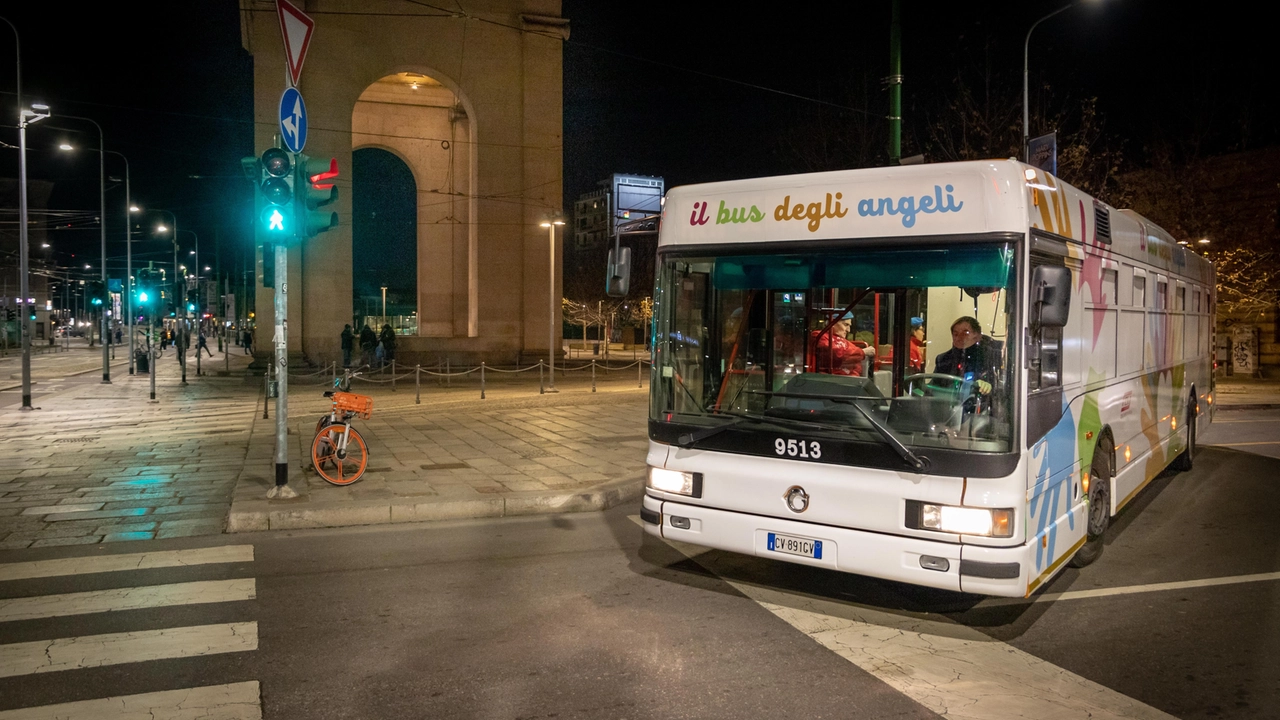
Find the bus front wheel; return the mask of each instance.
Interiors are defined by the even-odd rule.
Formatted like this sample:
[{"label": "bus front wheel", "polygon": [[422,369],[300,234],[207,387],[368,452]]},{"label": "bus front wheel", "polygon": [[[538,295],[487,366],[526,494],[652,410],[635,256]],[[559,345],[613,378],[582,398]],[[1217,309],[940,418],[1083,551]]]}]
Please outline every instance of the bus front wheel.
[{"label": "bus front wheel", "polygon": [[1084,545],[1078,550],[1069,563],[1073,567],[1083,567],[1096,561],[1103,551],[1105,533],[1109,526],[1111,498],[1111,465],[1114,452],[1109,438],[1104,437],[1095,450],[1091,466],[1088,493],[1088,512],[1087,537]]}]

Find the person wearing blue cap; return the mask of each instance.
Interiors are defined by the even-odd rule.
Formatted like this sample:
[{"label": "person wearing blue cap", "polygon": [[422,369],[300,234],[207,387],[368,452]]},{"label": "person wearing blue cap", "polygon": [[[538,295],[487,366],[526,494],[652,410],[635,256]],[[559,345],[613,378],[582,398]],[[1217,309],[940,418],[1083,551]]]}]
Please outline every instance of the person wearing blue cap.
[{"label": "person wearing blue cap", "polygon": [[814,358],[817,372],[841,375],[862,376],[865,354],[863,349],[848,338],[853,318],[851,313],[847,313],[825,330],[814,331],[815,339],[815,346]]},{"label": "person wearing blue cap", "polygon": [[925,362],[924,321],[922,317],[911,317],[911,323],[912,331],[910,341],[909,369],[916,373],[925,373]]}]

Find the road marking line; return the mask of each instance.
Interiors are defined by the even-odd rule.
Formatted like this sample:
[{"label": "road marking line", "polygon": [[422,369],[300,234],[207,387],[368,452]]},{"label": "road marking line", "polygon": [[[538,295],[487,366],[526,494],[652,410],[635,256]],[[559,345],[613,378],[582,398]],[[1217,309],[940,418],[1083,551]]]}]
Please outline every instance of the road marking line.
[{"label": "road marking line", "polygon": [[1259,441],[1255,442],[1229,443],[1207,443],[1206,446],[1217,447],[1233,447],[1280,444],[1280,441]]},{"label": "road marking line", "polygon": [[0,711],[0,720],[190,720],[197,718],[204,720],[261,720],[260,687],[257,681],[236,683],[113,697],[4,711]]},{"label": "road marking line", "polygon": [[0,678],[174,658],[191,657],[257,650],[257,622],[248,622],[172,628],[159,630],[118,633],[0,645]]},{"label": "road marking line", "polygon": [[7,622],[83,614],[132,610],[180,605],[199,604],[250,600],[256,598],[256,584],[253,578],[207,581],[132,587],[0,600],[0,622]]},{"label": "road marking line", "polygon": [[[1082,599],[1131,594],[1187,589],[1280,580],[1280,572],[1201,579],[1197,580],[1172,582],[1075,591],[1066,591],[1058,593],[1046,593],[1032,598],[1036,602]],[[1027,600],[1014,600],[1012,604],[1025,604]]]},{"label": "road marking line", "polygon": [[[956,720],[1067,720],[1086,716],[1094,720],[1176,720],[1172,716],[966,626],[801,595],[717,577],[831,651],[939,715]],[[664,539],[666,543],[694,561],[709,549]],[[703,567],[715,574],[714,564],[702,562]]]},{"label": "road marking line", "polygon": [[231,545],[227,546],[181,550],[126,554],[88,556],[40,561],[0,564],[0,581],[5,581],[71,575],[149,569],[180,566],[254,561],[253,545]]}]

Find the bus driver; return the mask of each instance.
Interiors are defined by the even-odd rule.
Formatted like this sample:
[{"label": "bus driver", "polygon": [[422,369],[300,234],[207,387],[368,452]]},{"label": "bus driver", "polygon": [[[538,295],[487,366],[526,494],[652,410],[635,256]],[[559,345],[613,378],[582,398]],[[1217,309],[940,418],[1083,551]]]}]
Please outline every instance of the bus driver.
[{"label": "bus driver", "polygon": [[936,358],[935,372],[973,380],[979,394],[986,395],[990,393],[996,372],[995,363],[998,359],[998,350],[990,345],[992,341],[982,336],[979,321],[973,317],[963,316],[952,323],[951,330],[953,347]]}]

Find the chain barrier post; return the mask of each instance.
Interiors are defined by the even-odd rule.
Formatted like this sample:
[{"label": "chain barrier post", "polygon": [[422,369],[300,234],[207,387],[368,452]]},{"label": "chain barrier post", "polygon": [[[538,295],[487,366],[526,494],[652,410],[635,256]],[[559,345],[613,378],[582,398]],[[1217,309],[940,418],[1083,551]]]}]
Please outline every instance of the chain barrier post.
[{"label": "chain barrier post", "polygon": [[395,393],[396,369],[396,365],[394,357],[391,362],[391,391]]},{"label": "chain barrier post", "polygon": [[420,379],[421,365],[417,364],[415,367],[415,404],[420,404]]},{"label": "chain barrier post", "polygon": [[438,358],[436,366],[436,372],[437,384],[439,387],[443,387],[444,381],[444,377],[441,372],[443,367],[443,361]]},{"label": "chain barrier post", "polygon": [[642,372],[643,364],[643,360],[637,360],[637,376],[638,388],[642,388],[643,386]]},{"label": "chain barrier post", "polygon": [[596,391],[596,364],[593,358],[591,362],[591,371],[592,385],[591,390],[594,394]]},{"label": "chain barrier post", "polygon": [[451,361],[447,356],[445,359],[445,374],[444,381],[446,387],[451,387]]},{"label": "chain barrier post", "polygon": [[481,387],[481,400],[485,399],[485,363],[483,360],[480,367]]},{"label": "chain barrier post", "polygon": [[538,362],[539,376],[539,393],[544,395],[545,391],[544,386],[543,362],[540,358]]}]

